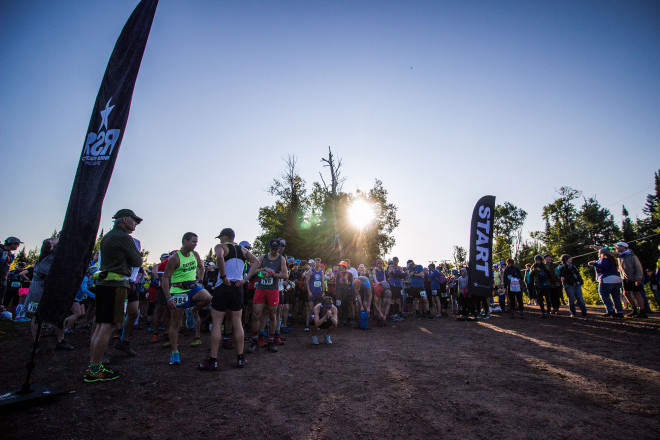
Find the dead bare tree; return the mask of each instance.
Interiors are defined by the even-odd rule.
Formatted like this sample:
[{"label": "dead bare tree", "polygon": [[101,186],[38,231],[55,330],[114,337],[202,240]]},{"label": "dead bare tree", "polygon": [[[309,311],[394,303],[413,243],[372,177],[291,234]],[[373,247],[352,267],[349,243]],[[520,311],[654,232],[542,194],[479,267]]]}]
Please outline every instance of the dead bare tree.
[{"label": "dead bare tree", "polygon": [[343,250],[339,228],[336,207],[336,200],[345,180],[345,177],[341,177],[340,169],[342,165],[341,159],[336,163],[330,148],[328,146],[329,152],[328,158],[322,158],[321,161],[324,167],[328,167],[330,171],[330,186],[326,183],[321,172],[319,172],[326,196],[330,204],[331,211],[333,218],[334,231],[335,233],[333,241],[333,250],[338,249],[340,259],[343,259]]}]

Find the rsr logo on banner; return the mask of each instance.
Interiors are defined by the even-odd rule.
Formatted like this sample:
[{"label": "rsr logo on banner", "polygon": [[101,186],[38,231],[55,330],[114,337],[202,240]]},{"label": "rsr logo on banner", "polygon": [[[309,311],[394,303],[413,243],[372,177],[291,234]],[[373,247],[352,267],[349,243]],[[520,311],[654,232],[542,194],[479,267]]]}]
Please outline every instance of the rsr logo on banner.
[{"label": "rsr logo on banner", "polygon": [[[101,111],[101,123],[99,127],[98,133],[90,132],[87,136],[81,160],[88,165],[100,165],[103,161],[107,161],[110,157],[116,143],[119,138],[121,129],[108,129],[108,118],[115,105],[110,106],[111,98],[106,104],[105,109]],[[106,130],[102,131],[104,127]]]}]

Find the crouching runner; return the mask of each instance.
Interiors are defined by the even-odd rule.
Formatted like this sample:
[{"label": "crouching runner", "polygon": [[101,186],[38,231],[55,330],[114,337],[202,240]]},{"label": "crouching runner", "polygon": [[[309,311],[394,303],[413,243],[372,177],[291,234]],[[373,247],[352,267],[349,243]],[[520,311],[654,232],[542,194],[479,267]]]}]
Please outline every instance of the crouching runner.
[{"label": "crouching runner", "polygon": [[[324,337],[324,344],[333,344],[330,335],[337,327],[338,323],[337,316],[337,308],[334,306],[332,297],[326,295],[323,298],[322,302],[316,305],[313,310],[314,316],[314,327],[317,333],[321,330],[326,330],[326,333]],[[312,336],[312,343],[317,346],[319,343],[317,335]]]}]

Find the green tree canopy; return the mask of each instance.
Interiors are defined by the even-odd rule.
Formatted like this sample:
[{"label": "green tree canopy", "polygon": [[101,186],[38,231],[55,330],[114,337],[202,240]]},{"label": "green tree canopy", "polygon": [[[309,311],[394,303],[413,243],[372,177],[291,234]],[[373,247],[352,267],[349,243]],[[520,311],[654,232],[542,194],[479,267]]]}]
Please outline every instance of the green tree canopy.
[{"label": "green tree canopy", "polygon": [[[342,161],[335,161],[330,152],[329,159],[323,160],[331,165],[331,184],[312,182],[311,193],[307,192],[306,182],[301,178],[297,169],[295,155],[287,158],[285,171],[279,178],[274,180],[267,192],[276,198],[273,205],[259,208],[259,222],[262,232],[255,240],[255,248],[258,254],[267,252],[268,242],[271,238],[285,238],[287,245],[285,252],[288,256],[304,259],[319,257],[328,264],[336,264],[340,258],[350,258],[353,263],[372,264],[376,258],[384,255],[391,250],[395,242],[392,233],[399,223],[396,213],[398,208],[387,200],[388,193],[381,180],[376,180],[374,186],[366,192],[358,190],[353,194],[341,191],[341,184],[344,180],[338,173]],[[354,226],[350,218],[350,205],[359,199],[373,207],[374,218],[361,229]]]}]

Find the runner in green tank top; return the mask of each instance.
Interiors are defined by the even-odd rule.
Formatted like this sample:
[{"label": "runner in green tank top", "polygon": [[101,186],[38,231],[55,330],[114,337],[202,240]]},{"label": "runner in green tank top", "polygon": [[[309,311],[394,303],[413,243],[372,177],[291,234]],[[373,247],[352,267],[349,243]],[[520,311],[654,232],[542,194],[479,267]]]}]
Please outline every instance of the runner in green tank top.
[{"label": "runner in green tank top", "polygon": [[170,359],[170,365],[180,365],[180,358],[178,348],[178,336],[185,308],[192,307],[190,313],[195,313],[195,338],[200,339],[200,326],[199,311],[205,308],[211,301],[211,294],[196,282],[202,280],[204,273],[204,266],[198,253],[194,250],[198,242],[198,236],[190,231],[183,235],[181,249],[169,259],[165,268],[161,282],[163,292],[166,298],[171,314],[169,333],[169,338],[172,352]]}]

